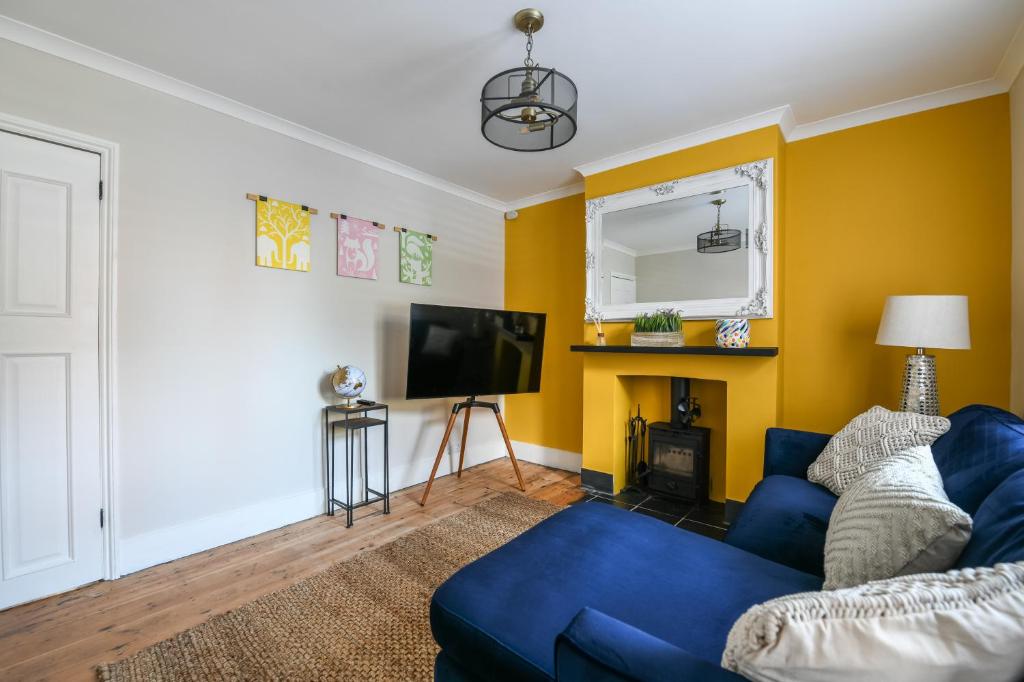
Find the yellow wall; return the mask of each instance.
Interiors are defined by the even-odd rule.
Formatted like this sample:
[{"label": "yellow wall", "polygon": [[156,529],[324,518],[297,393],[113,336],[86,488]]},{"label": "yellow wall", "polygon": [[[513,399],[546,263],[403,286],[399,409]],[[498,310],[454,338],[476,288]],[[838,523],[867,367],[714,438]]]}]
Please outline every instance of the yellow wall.
[{"label": "yellow wall", "polygon": [[[904,350],[873,345],[885,295],[907,293],[964,293],[970,297],[973,350],[937,351],[943,409],[946,413],[972,401],[1007,406],[1009,398],[1010,234],[1010,149],[1008,97],[1000,95],[786,144],[777,128],[763,129],[587,177],[585,196],[596,197],[767,157],[775,157],[775,319],[752,321],[753,345],[779,345],[780,358],[756,362],[760,394],[744,396],[752,410],[767,406],[774,424],[831,432],[874,403],[896,407]],[[519,220],[507,222],[506,306],[511,307],[552,311],[545,360],[544,386],[540,395],[509,398],[511,431],[517,439],[576,452],[582,451],[582,361],[563,349],[581,337],[593,342],[593,328],[581,329],[584,289],[584,207],[579,196],[521,210]],[[741,500],[760,475],[760,438],[743,437],[743,447],[757,451],[757,456],[727,470],[728,498]],[[713,344],[711,321],[686,321],[687,344]],[[629,324],[606,324],[609,344],[628,343]],[[678,367],[641,367],[631,359],[632,374],[678,373]],[[705,404],[708,412],[725,408],[722,392],[709,391]],[[620,446],[617,430],[612,443],[598,447],[612,474],[612,451]],[[632,399],[629,381],[619,382],[621,409]],[[743,413],[731,411],[728,432]],[[597,370],[610,361],[586,359]],[[700,367],[694,366],[692,376],[702,376]],[[594,380],[607,383],[599,370]]]},{"label": "yellow wall", "polygon": [[1011,407],[1016,414],[1024,415],[1024,70],[1018,76],[1010,92],[1011,143],[1012,153],[1012,196],[1013,250],[1011,278],[1013,282],[1011,296],[1012,313],[1011,354]]},{"label": "yellow wall", "polygon": [[831,432],[874,403],[897,407],[905,349],[876,346],[874,340],[886,296],[895,294],[966,294],[969,298],[972,350],[936,352],[942,410],[947,413],[973,401],[1008,407],[1010,358],[1009,317],[1011,232],[1009,106],[1004,94],[790,143],[787,152],[787,197],[785,218],[786,310],[783,418],[785,426]]},{"label": "yellow wall", "polygon": [[577,453],[581,452],[582,434],[582,357],[568,351],[570,345],[582,343],[583,333],[581,324],[584,314],[585,282],[584,270],[585,228],[582,217],[584,209],[583,195],[580,194],[520,210],[517,220],[506,221],[505,268],[505,305],[507,309],[548,313],[540,394],[508,395],[505,405],[509,435],[513,439]]}]

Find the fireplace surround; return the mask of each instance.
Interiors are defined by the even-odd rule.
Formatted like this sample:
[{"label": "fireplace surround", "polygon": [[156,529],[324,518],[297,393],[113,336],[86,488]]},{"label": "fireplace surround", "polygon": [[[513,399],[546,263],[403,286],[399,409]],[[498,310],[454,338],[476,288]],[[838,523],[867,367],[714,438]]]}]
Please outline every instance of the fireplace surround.
[{"label": "fireplace surround", "polygon": [[[585,486],[615,495],[627,484],[627,429],[630,416],[638,404],[644,404],[644,413],[670,419],[669,382],[672,377],[690,377],[695,392],[700,395],[705,413],[697,423],[712,430],[709,498],[726,504],[727,516],[732,516],[762,476],[764,434],[767,428],[778,425],[778,349],[773,347],[722,350],[712,346],[693,346],[652,353],[637,348],[583,346],[572,347],[583,358],[583,453],[581,474]],[[698,323],[691,323],[691,329],[696,328],[694,343],[702,341]],[[618,337],[613,333],[608,343],[618,343]],[[707,336],[713,339],[713,326],[708,326]],[[767,341],[776,340],[765,331]]]}]

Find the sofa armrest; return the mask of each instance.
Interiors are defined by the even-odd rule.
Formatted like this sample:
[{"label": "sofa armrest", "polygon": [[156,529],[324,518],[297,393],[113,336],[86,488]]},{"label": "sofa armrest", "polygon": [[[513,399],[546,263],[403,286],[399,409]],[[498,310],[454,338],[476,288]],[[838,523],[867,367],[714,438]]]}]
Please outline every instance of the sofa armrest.
[{"label": "sofa armrest", "polygon": [[682,649],[594,609],[584,607],[557,638],[555,659],[556,679],[560,682],[603,682],[610,681],[633,682],[736,682],[744,679],[717,665],[697,657]]},{"label": "sofa armrest", "polygon": [[805,479],[808,469],[830,440],[830,435],[804,431],[779,428],[768,428],[765,434],[764,476],[775,475],[786,475]]}]

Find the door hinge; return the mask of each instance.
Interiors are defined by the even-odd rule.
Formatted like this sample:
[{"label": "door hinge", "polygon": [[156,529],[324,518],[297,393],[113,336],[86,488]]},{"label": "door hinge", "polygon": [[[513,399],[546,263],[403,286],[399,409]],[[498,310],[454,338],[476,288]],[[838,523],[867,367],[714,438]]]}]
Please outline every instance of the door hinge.
[{"label": "door hinge", "polygon": [[104,187],[103,182],[101,179],[99,182],[99,199],[102,200],[104,195]]},{"label": "door hinge", "polygon": [[100,519],[100,527],[103,528],[105,524],[105,510],[101,508],[100,511],[99,515]]}]

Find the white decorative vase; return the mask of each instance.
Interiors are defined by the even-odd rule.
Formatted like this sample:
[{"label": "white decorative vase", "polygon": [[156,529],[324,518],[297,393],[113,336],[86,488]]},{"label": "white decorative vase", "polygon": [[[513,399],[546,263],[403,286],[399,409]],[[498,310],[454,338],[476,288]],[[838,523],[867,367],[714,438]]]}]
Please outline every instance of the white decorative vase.
[{"label": "white decorative vase", "polygon": [[684,338],[682,330],[675,332],[653,332],[643,333],[633,332],[631,336],[631,346],[648,347],[680,347],[684,346]]}]

